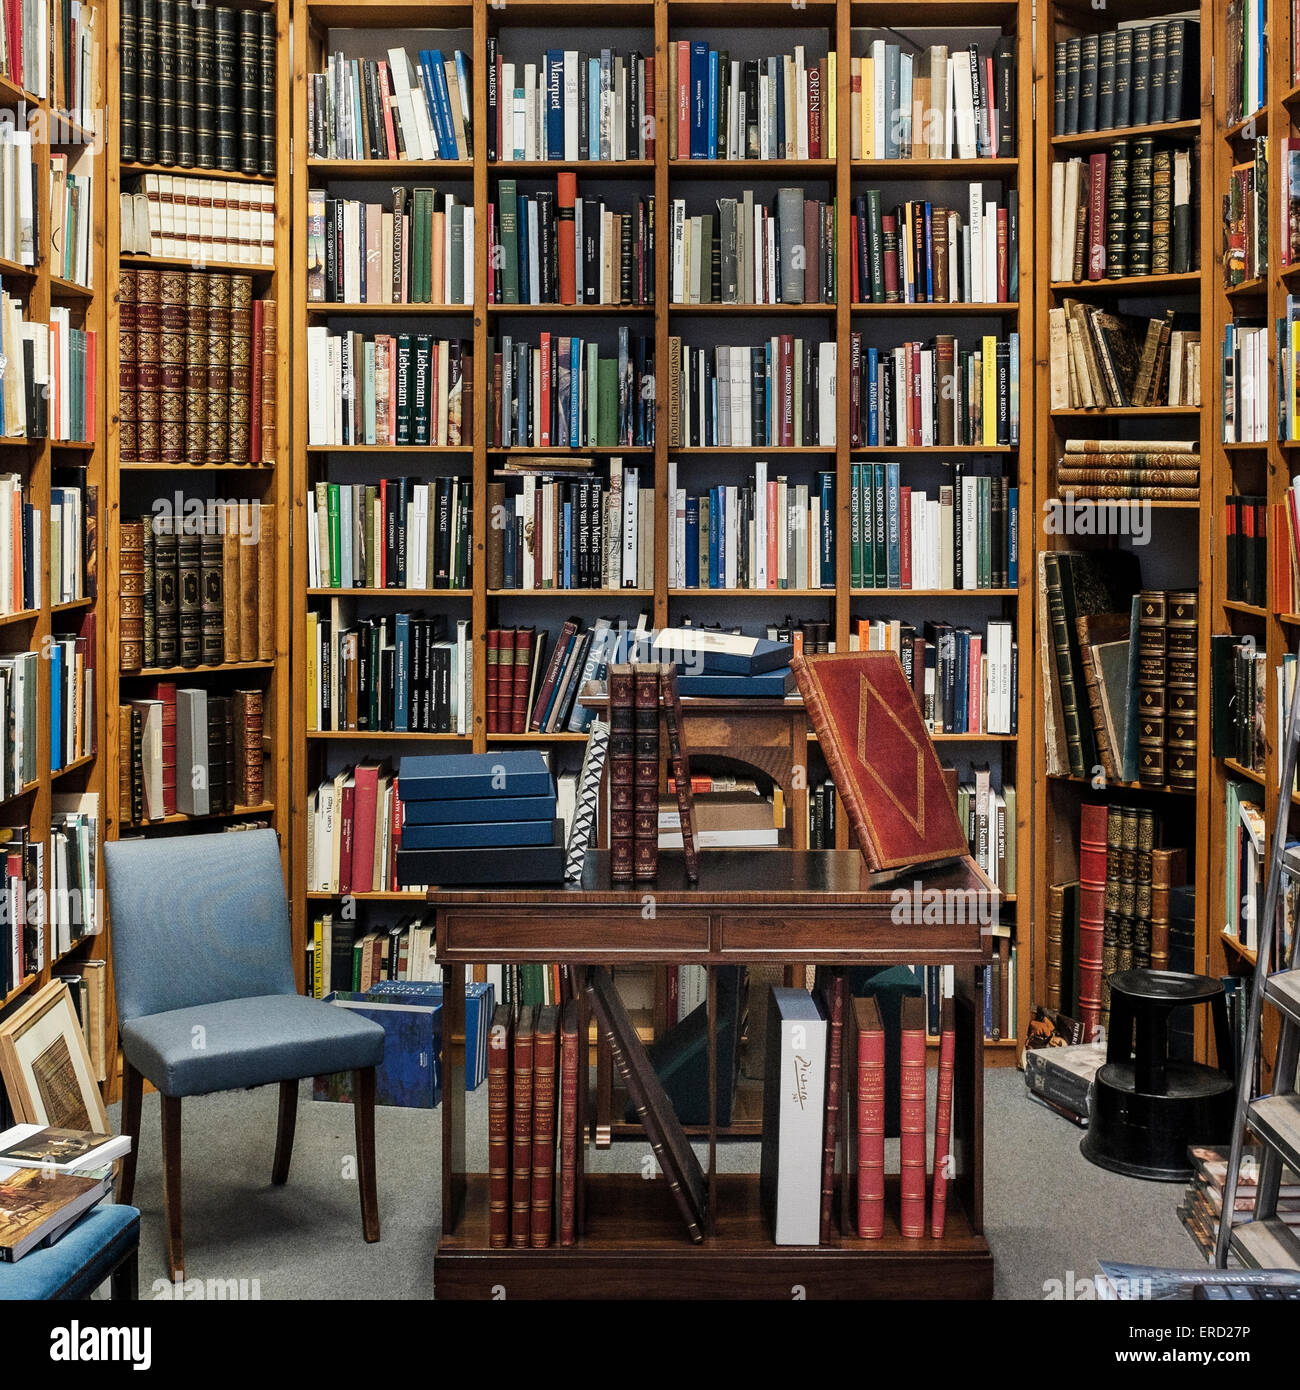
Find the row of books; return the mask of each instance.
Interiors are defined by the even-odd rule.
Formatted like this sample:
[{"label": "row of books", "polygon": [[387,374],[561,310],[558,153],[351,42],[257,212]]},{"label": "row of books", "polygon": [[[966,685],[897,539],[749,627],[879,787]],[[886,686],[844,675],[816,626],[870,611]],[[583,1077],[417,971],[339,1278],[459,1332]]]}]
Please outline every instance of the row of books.
[{"label": "row of books", "polygon": [[1225,443],[1268,441],[1270,428],[1268,395],[1270,373],[1268,359],[1270,333],[1267,327],[1254,327],[1229,321],[1224,327],[1221,361],[1221,420],[1222,438]]},{"label": "row of books", "polygon": [[6,131],[6,137],[0,144],[0,257],[27,266],[36,266],[38,257],[37,219],[38,215],[38,176],[31,131],[14,127]]},{"label": "row of books", "polygon": [[988,334],[977,340],[978,346],[963,347],[956,335],[938,333],[929,342],[911,341],[890,349],[867,345],[865,333],[850,334],[850,448],[955,446],[1016,447],[1020,441],[1020,339],[1014,331],[1004,340]]},{"label": "row of books", "polygon": [[1199,95],[1199,24],[1194,20],[1180,18],[1141,24],[1127,23],[1099,33],[1088,33],[1056,41],[1054,49],[1053,134],[1061,136],[1179,121],[1195,114]]},{"label": "row of books", "polygon": [[1225,120],[1230,127],[1252,116],[1263,107],[1267,96],[1268,25],[1264,0],[1227,0],[1226,15],[1225,69],[1226,75]]},{"label": "row of books", "polygon": [[49,240],[51,274],[58,278],[88,288],[92,287],[94,257],[92,253],[94,232],[93,197],[93,154],[87,149],[75,157],[66,151],[52,152],[49,158],[50,180],[50,211]]},{"label": "row of books", "polygon": [[[325,912],[313,916],[306,944],[309,969],[305,976],[308,997],[323,998],[338,990],[364,994],[377,984],[391,981],[441,983],[442,971],[435,954],[435,931],[432,921],[419,914],[404,913],[390,926],[362,932],[355,921],[341,913]],[[466,982],[467,1004],[472,991],[492,991],[491,983]],[[354,827],[345,833],[356,861],[358,848]],[[350,772],[344,787],[345,795],[350,788],[355,808],[355,775]],[[389,831],[375,813],[382,844]],[[392,799],[391,783],[378,803],[382,807]],[[351,872],[364,874],[364,866],[359,859]],[[473,1075],[467,1078],[467,1089],[474,1089],[484,1077],[473,1084]],[[375,887],[372,867],[370,881]]]},{"label": "row of books", "polygon": [[252,275],[199,270],[161,269],[123,265],[119,274],[119,433],[123,460],[170,463],[192,462],[239,463],[275,462],[278,438],[277,411],[279,356],[276,300],[253,298]]},{"label": "row of books", "polygon": [[38,678],[40,654],[36,652],[20,652],[0,656],[0,715],[3,719],[3,727],[0,731],[0,797],[14,797],[37,779],[37,747],[41,714],[38,708]]},{"label": "row of books", "polygon": [[[391,890],[395,887],[394,860],[401,833],[401,806],[393,767],[386,761],[367,761],[345,766],[316,785],[308,794],[307,891],[348,894]],[[364,950],[359,960],[349,952],[327,950],[325,955],[331,962],[330,987],[366,990],[380,976],[375,969],[385,958],[372,959]],[[432,953],[432,924],[410,923],[407,978],[422,979]],[[334,920],[333,946],[349,944],[341,921]]]},{"label": "row of books", "polygon": [[1262,605],[1271,602],[1274,612],[1293,613],[1300,611],[1300,490],[1293,478],[1282,500],[1269,510],[1267,533],[1273,537],[1272,545],[1261,544],[1260,549],[1264,551],[1270,568],[1269,596],[1255,600]]},{"label": "row of books", "polygon": [[119,147],[122,161],[269,176],[275,172],[278,43],[275,11],[268,9],[236,9],[221,5],[194,7],[179,0],[125,0],[121,18],[119,55],[120,73]]},{"label": "row of books", "polygon": [[[1225,906],[1224,933],[1249,952],[1259,951],[1261,929],[1267,930],[1267,920],[1264,914],[1263,888],[1267,875],[1268,833],[1260,788],[1230,777],[1225,788]],[[1279,912],[1274,932],[1273,950],[1281,944],[1286,926],[1287,912]],[[1293,897],[1293,886],[1289,882],[1287,897]],[[1226,899],[1229,889],[1234,895]]]},{"label": "row of books", "polygon": [[579,196],[576,173],[558,173],[556,190],[543,189],[532,195],[519,193],[516,179],[500,179],[494,204],[489,205],[489,241],[492,251],[491,302],[505,304],[616,304],[649,305],[654,303],[655,203],[653,195],[636,198],[628,212],[614,211],[602,198]]},{"label": "row of books", "polygon": [[674,199],[671,208],[670,245],[670,300],[677,305],[719,303],[767,304],[834,303],[836,294],[834,233],[835,202],[805,196],[804,188],[780,188],[770,208],[763,206],[752,189],[716,199],[717,214],[688,215],[686,198]]},{"label": "row of books", "polygon": [[615,355],[605,355],[596,340],[542,332],[537,347],[506,334],[489,340],[493,368],[488,406],[491,449],[534,448],[648,447],[654,444],[656,391],[653,335],[633,336],[626,326],[619,326]]},{"label": "row of books", "polygon": [[[504,703],[498,705],[500,726],[495,732],[583,732],[591,723],[594,712],[578,704],[578,696],[589,681],[603,681],[610,665],[623,657],[630,637],[626,628],[613,626],[608,619],[599,618],[585,629],[577,616],[565,620],[547,657],[549,633],[539,628],[531,638],[531,652],[521,663],[518,631],[528,634],[529,629],[517,629],[510,729],[505,728]],[[524,650],[528,650],[529,639],[526,635]]]},{"label": "row of books", "polygon": [[96,670],[96,615],[92,612],[83,615],[76,634],[53,634],[46,649],[50,663],[50,769],[53,774],[93,753],[96,745],[95,724],[97,712],[95,692]]},{"label": "row of books", "polygon": [[1283,267],[1300,263],[1300,140],[1285,136],[1280,139],[1280,260]]},{"label": "row of books", "polygon": [[475,257],[474,209],[455,194],[425,186],[393,186],[390,207],[381,202],[330,196],[322,189],[307,190],[307,294],[309,302],[359,304],[417,303],[473,305]]},{"label": "row of books", "polygon": [[[1206,1260],[1213,1264],[1224,1201],[1224,1188],[1231,1158],[1228,1146],[1189,1146],[1188,1154],[1193,1164],[1193,1176],[1177,1212],[1185,1228],[1196,1242]],[[1246,1145],[1241,1154],[1234,1209],[1230,1219],[1234,1226],[1254,1219],[1263,1154],[1257,1145]],[[1294,1231],[1300,1224],[1300,1177],[1291,1168],[1283,1168],[1273,1215]],[[1251,982],[1236,977],[1232,982],[1244,985]]]},{"label": "row of books", "polygon": [[1146,137],[1116,140],[1106,150],[1051,165],[1052,221],[1049,272],[1052,283],[1112,280],[1135,276],[1188,273],[1197,267],[1197,239],[1194,233],[1195,197],[1191,151]]},{"label": "row of books", "polygon": [[1214,756],[1232,758],[1250,771],[1263,773],[1265,769],[1267,725],[1266,681],[1268,670],[1267,653],[1251,641],[1228,634],[1211,638],[1212,739]]},{"label": "row of books", "polygon": [[[1268,504],[1266,496],[1230,495],[1224,500],[1223,520],[1225,543],[1225,592],[1229,600],[1264,608],[1269,604],[1266,523]],[[1293,482],[1288,488],[1288,504],[1294,492]]]},{"label": "row of books", "polygon": [[489,34],[487,45],[487,141],[489,162],[558,160],[603,162],[653,159],[655,151],[655,56],[634,50],[625,54],[614,48],[603,48],[596,54],[578,50],[548,50],[535,62],[510,61],[500,50],[498,36]]},{"label": "row of books", "polygon": [[[487,581],[489,590],[653,589],[654,580],[654,489],[640,486],[640,469],[614,458],[609,461],[609,480],[572,470],[554,474],[529,468],[520,475],[506,470],[505,478],[488,484],[488,502],[493,521],[487,540]],[[520,488],[507,494],[507,482],[518,476]]]},{"label": "row of books", "polygon": [[1053,409],[1138,408],[1166,405],[1200,405],[1200,332],[1174,328],[1174,310],[1149,318],[1113,312],[1098,305],[1067,298],[1047,312],[1051,405]]},{"label": "row of books", "polygon": [[670,505],[668,556],[670,585],[675,588],[775,590],[835,588],[835,480],[833,471],[818,471],[812,484],[793,483],[784,475],[769,476],[767,461],[756,461],[750,481],[740,485],[717,485],[701,495],[678,486],[678,463],[670,459],[668,486]]},{"label": "row of books", "polygon": [[97,359],[98,336],[96,331],[72,327],[70,308],[54,305],[50,307],[49,344],[49,398],[47,404],[49,435],[53,440],[88,443],[95,442]]},{"label": "row of books", "polygon": [[1230,289],[1263,276],[1268,265],[1268,208],[1269,194],[1268,137],[1258,135],[1252,143],[1254,160],[1234,166],[1230,173],[1227,190],[1222,195],[1222,212],[1224,227],[1222,262],[1224,287]]},{"label": "row of books", "polygon": [[[41,563],[43,526],[41,512],[26,499],[29,494],[21,474],[0,475],[0,615],[29,612],[41,606],[43,567]],[[50,570],[53,593],[57,595],[65,573],[63,549],[51,543]],[[74,560],[77,575],[81,570],[81,565]],[[62,519],[62,501],[58,504]],[[81,543],[77,543],[78,561]],[[62,601],[53,596],[52,603]]]},{"label": "row of books", "polygon": [[13,83],[42,98],[49,93],[50,23],[51,8],[43,5],[30,5],[6,10],[0,25],[0,72]]},{"label": "row of books", "polygon": [[89,792],[52,796],[50,822],[49,939],[53,958],[58,959],[66,955],[77,940],[102,930],[98,868],[97,864],[101,832],[98,793]]},{"label": "row of books", "polygon": [[209,178],[189,178],[159,172],[124,179],[119,204],[121,253],[186,259],[198,268],[212,262],[231,262],[266,268],[274,265],[275,191],[273,184]]},{"label": "row of books", "polygon": [[703,40],[678,40],[669,44],[669,94],[674,103],[669,126],[670,158],[686,160],[809,159],[833,158],[831,132],[835,130],[836,91],[833,54],[810,64],[804,45],[796,45],[792,53],[747,60],[732,59],[728,51],[715,49]]},{"label": "row of books", "polygon": [[[813,850],[836,849],[836,830],[838,815],[837,800],[833,780],[827,779],[810,788],[808,795],[808,847]],[[696,803],[697,811],[702,806],[698,798]]]},{"label": "row of books", "polygon": [[50,95],[54,109],[84,131],[95,129],[95,113],[103,101],[97,74],[101,29],[97,21],[97,10],[87,5],[53,7],[52,15]]},{"label": "row of books", "polygon": [[39,973],[44,967],[47,954],[41,910],[28,910],[34,904],[42,905],[46,886],[46,844],[30,839],[30,826],[5,827],[5,853],[3,865],[3,889],[11,908],[0,920],[0,989],[7,995],[26,979]]},{"label": "row of books", "polygon": [[260,689],[235,690],[221,697],[204,688],[179,686],[173,681],[156,682],[148,695],[119,707],[119,808],[123,824],[139,825],[179,815],[198,816],[229,814],[240,808],[262,806],[264,799],[264,692]]},{"label": "row of books", "polygon": [[341,484],[319,481],[307,495],[308,581],[310,588],[386,590],[469,589],[472,571],[472,487],[468,480],[445,476],[426,482],[407,476],[379,480],[376,484]]},{"label": "row of books", "polygon": [[999,206],[998,195],[986,200],[983,183],[970,183],[966,208],[960,211],[924,200],[908,201],[884,212],[880,189],[871,189],[853,198],[851,282],[856,303],[1006,303],[1018,296],[1018,190],[1007,190],[1005,207]]},{"label": "row of books", "polygon": [[454,634],[446,617],[420,611],[351,617],[340,600],[334,599],[329,613],[307,612],[306,695],[307,728],[311,731],[371,731],[469,734],[472,722],[472,649],[467,618],[455,620]]},{"label": "row of books", "polygon": [[675,335],[670,337],[667,388],[669,447],[834,447],[836,440],[836,344],[780,333],[757,345],[720,345],[709,348],[691,346]]},{"label": "row of books", "polygon": [[42,439],[49,434],[50,325],[25,320],[23,300],[3,289],[0,283],[0,356],[7,366],[0,380],[0,437]]},{"label": "row of books", "polygon": [[1057,469],[1057,487],[1068,499],[1168,501],[1197,502],[1200,496],[1200,451],[1195,441],[1110,439],[1067,439]]},{"label": "row of books", "polygon": [[994,589],[1019,587],[1019,489],[1004,474],[976,472],[958,463],[952,482],[940,485],[934,498],[926,490],[902,485],[898,463],[856,464],[851,464],[851,584],[854,589]]},{"label": "row of books", "polygon": [[155,511],[137,520],[121,522],[119,541],[119,669],[125,673],[156,667],[193,667],[271,660],[275,654],[276,505],[254,501],[222,503],[180,496],[161,500]]},{"label": "row of books", "polygon": [[[990,879],[1003,893],[1012,894],[1017,891],[1016,857],[1016,787],[1006,781],[1001,788],[994,786],[989,766],[984,764],[972,767],[971,779],[958,785],[956,805],[958,821],[965,828],[971,856]],[[1011,1036],[1004,1028],[1002,1036]]]},{"label": "row of books", "polygon": [[470,161],[473,157],[472,124],[473,105],[469,56],[458,48],[448,58],[440,50],[420,49],[414,60],[404,47],[387,49],[387,59],[348,58],[339,50],[328,55],[326,72],[309,75],[307,87],[308,158],[356,160]]},{"label": "row of books", "polygon": [[308,379],[308,446],[314,448],[385,445],[420,447],[467,447],[472,441],[472,411],[465,409],[472,396],[470,340],[438,338],[429,333],[370,334],[354,331],[335,332],[324,324],[310,324],[307,329]]},{"label": "row of books", "polygon": [[1001,35],[986,53],[976,43],[961,47],[934,44],[912,53],[905,46],[878,39],[871,40],[869,52],[850,58],[850,102],[851,158],[868,159],[1014,158],[1017,151],[1017,60],[1015,38]]}]

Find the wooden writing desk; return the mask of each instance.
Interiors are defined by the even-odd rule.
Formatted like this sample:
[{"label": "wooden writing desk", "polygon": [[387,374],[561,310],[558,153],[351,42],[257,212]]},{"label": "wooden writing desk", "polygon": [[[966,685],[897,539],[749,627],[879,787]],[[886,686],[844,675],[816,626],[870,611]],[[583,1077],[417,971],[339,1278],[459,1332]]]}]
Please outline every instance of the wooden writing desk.
[{"label": "wooden writing desk", "polygon": [[[661,852],[658,880],[629,887],[610,885],[608,853],[590,851],[581,885],[430,890],[428,902],[436,914],[438,957],[445,970],[443,1034],[443,1235],[434,1260],[436,1297],[669,1297],[808,1298],[919,1297],[990,1297],[993,1259],[982,1233],[983,980],[992,941],[977,905],[996,907],[997,891],[969,859],[917,876],[873,879],[857,851],[769,850],[750,855],[724,851],[702,854],[699,884],[686,881],[680,853]],[[704,1245],[690,1244],[666,1184],[633,1174],[579,1173],[578,1242],[570,1247],[492,1249],[489,1244],[487,1174],[466,1174],[464,1049],[450,1041],[465,1036],[465,966],[480,962],[568,964],[580,975],[587,965],[638,962],[741,964],[795,960],[838,965],[953,965],[958,1030],[952,1144],[956,1168],[943,1239],[904,1239],[897,1232],[897,1187],[890,1186],[885,1237],[873,1241],[842,1233],[817,1248],[773,1245],[759,1211],[758,1174],[718,1174],[716,1160],[717,1056],[710,1030],[709,1223]],[[915,877],[950,906],[943,922],[924,924],[896,921],[899,891],[911,894]],[[587,1048],[580,1050],[580,1134],[588,1100]],[[589,1027],[584,998],[580,996],[580,1037]],[[710,969],[708,1003],[713,1014],[717,989]]]}]

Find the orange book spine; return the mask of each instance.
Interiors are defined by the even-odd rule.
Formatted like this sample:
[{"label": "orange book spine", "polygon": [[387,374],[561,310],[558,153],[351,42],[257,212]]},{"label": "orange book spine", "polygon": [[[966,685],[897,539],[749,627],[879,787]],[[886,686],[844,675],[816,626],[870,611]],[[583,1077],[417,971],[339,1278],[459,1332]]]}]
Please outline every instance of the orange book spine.
[{"label": "orange book spine", "polygon": [[570,306],[576,303],[576,286],[575,259],[576,253],[575,230],[576,174],[570,171],[557,174],[557,229],[560,302]]}]

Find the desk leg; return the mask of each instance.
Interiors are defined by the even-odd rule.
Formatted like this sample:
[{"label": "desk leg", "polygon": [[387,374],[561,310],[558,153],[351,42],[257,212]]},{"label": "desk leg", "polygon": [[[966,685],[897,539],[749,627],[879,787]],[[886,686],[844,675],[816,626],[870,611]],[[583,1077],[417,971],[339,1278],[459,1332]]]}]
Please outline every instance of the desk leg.
[{"label": "desk leg", "polygon": [[442,1040],[443,1234],[453,1234],[463,1213],[465,1198],[466,1149],[465,1138],[465,1051],[463,1042],[457,1045],[455,1038],[465,1038],[465,966],[455,963],[445,968]]}]

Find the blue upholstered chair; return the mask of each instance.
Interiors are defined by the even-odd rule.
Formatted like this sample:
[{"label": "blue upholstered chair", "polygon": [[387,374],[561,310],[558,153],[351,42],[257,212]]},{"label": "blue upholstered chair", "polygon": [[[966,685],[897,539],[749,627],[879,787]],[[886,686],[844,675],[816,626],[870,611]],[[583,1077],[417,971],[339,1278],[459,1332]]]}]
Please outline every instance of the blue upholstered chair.
[{"label": "blue upholstered chair", "polygon": [[170,1275],[184,1279],[181,1194],[181,1101],[185,1097],[279,1082],[280,1105],[272,1181],[280,1185],[287,1180],[294,1136],[299,1078],[343,1071],[354,1072],[355,1124],[364,1236],[370,1243],[379,1239],[374,1149],[374,1070],[384,1054],[384,1029],[371,1021],[296,993],[282,869],[276,832],[263,830],[107,843],[105,853],[117,1011],[124,1057],[123,1130],[134,1142],[123,1163],[120,1202],[131,1202],[138,1152],[143,1078],[161,1092],[165,1203]]}]

